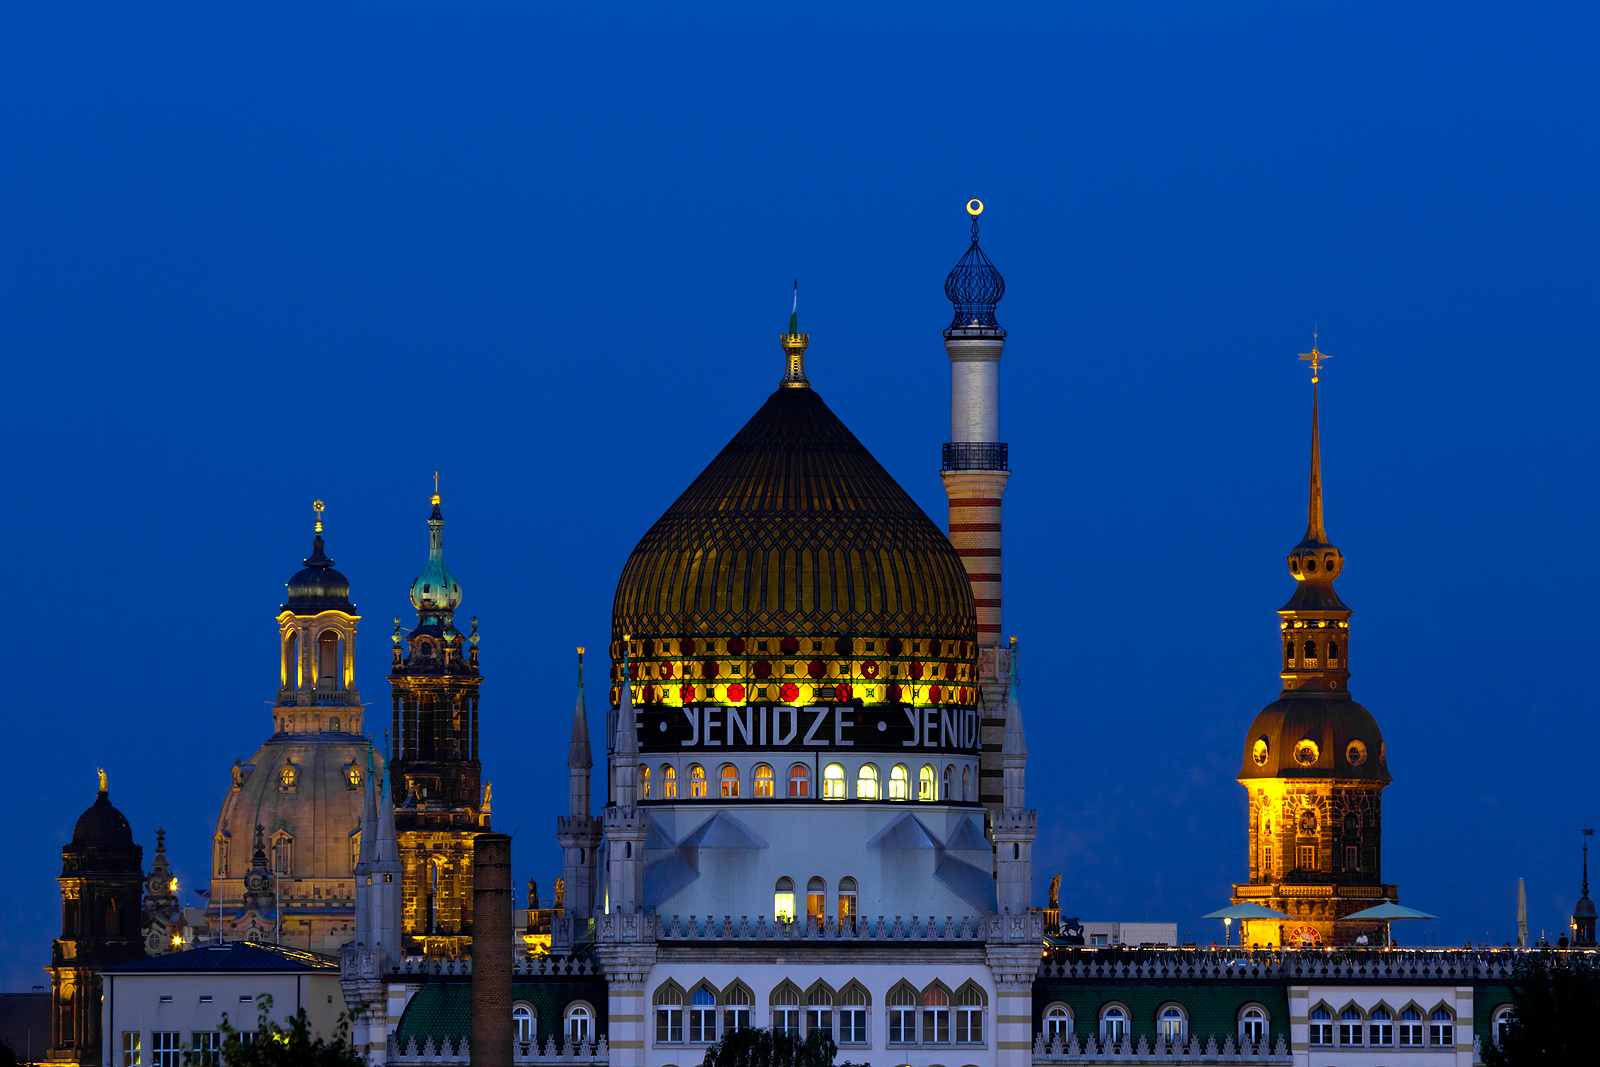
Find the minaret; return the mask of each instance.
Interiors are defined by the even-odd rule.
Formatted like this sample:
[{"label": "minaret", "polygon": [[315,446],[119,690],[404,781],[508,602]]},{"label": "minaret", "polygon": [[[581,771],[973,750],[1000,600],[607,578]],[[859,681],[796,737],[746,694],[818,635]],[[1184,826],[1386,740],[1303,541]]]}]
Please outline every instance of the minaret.
[{"label": "minaret", "polygon": [[1287,565],[1297,585],[1280,611],[1280,698],[1258,713],[1247,734],[1238,780],[1249,793],[1249,882],[1234,886],[1234,903],[1249,901],[1295,917],[1294,921],[1246,919],[1241,929],[1242,945],[1350,945],[1363,933],[1372,938],[1382,934],[1383,924],[1342,918],[1384,900],[1398,902],[1398,888],[1381,881],[1381,791],[1390,783],[1383,735],[1371,713],[1352,699],[1349,690],[1349,611],[1333,588],[1345,560],[1326,535],[1323,509],[1318,386],[1324,354],[1314,346],[1303,358],[1312,364],[1313,403],[1307,528],[1303,539],[1287,554]]},{"label": "minaret", "polygon": [[1596,943],[1596,907],[1589,895],[1587,872],[1587,839],[1595,833],[1593,829],[1583,829],[1583,855],[1582,894],[1574,909],[1572,920],[1573,938],[1574,947],[1594,947]]},{"label": "minaret", "polygon": [[472,922],[473,837],[490,828],[479,758],[479,695],[482,677],[479,669],[477,619],[473,618],[470,637],[454,626],[454,614],[463,599],[460,584],[444,562],[442,505],[436,473],[429,520],[429,552],[426,564],[410,588],[410,599],[417,616],[416,628],[404,635],[397,617],[390,675],[394,748],[389,771],[400,857],[404,867],[404,923],[411,944],[432,957],[458,957],[470,951]]},{"label": "minaret", "polygon": [[592,765],[584,692],[582,662],[584,649],[579,647],[577,694],[569,752],[569,814],[557,818],[557,838],[563,853],[564,906],[562,918],[553,929],[553,939],[559,948],[570,948],[574,940],[585,936],[587,921],[594,916],[595,873],[598,868],[596,855],[602,836],[601,820],[592,815],[591,769]]},{"label": "minaret", "polygon": [[978,218],[984,209],[980,200],[970,200],[966,208],[972,219],[970,247],[946,279],[945,294],[954,306],[954,317],[943,335],[951,370],[951,436],[943,448],[941,475],[949,501],[948,536],[964,562],[971,584],[976,608],[979,669],[982,758],[980,766],[979,799],[988,806],[991,820],[997,818],[1004,802],[999,754],[1005,728],[1004,705],[1007,672],[1001,640],[1001,501],[1009,476],[1008,446],[999,439],[998,372],[1007,334],[995,319],[995,307],[1004,294],[1004,279],[980,248]]}]

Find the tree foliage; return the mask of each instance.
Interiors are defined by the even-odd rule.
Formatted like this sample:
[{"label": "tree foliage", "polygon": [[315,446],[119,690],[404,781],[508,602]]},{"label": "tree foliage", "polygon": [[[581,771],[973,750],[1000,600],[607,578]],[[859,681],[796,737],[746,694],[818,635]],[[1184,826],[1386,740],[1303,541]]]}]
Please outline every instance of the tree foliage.
[{"label": "tree foliage", "polygon": [[[703,1067],[835,1067],[836,1045],[832,1038],[819,1033],[811,1033],[803,1039],[786,1031],[748,1027],[728,1032],[715,1044],[706,1050]],[[870,1064],[852,1064],[847,1061],[836,1067],[870,1067]]]},{"label": "tree foliage", "polygon": [[[366,1060],[348,1040],[350,1025],[346,1014],[340,1014],[334,1039],[313,1038],[306,1009],[300,1008],[284,1028],[269,1018],[273,998],[264,994],[257,998],[258,1022],[255,1031],[241,1031],[234,1027],[225,1012],[221,1025],[223,1035],[222,1062],[227,1067],[364,1067]],[[184,1067],[215,1067],[215,1059],[189,1049],[183,1057]]]},{"label": "tree foliage", "polygon": [[1589,955],[1573,955],[1552,962],[1543,955],[1529,955],[1517,963],[1511,988],[1514,1017],[1504,1038],[1497,1034],[1482,1035],[1482,1061],[1488,1067],[1522,1067],[1536,1064],[1542,1067],[1590,1067],[1600,1060],[1600,967]]}]

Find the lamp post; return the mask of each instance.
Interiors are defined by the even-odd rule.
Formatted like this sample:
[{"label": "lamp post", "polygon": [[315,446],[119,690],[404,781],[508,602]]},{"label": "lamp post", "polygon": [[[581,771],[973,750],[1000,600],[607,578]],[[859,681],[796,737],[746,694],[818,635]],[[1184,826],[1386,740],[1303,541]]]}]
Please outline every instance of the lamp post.
[{"label": "lamp post", "polygon": [[1225,946],[1231,945],[1231,918],[1224,918],[1225,930]]}]

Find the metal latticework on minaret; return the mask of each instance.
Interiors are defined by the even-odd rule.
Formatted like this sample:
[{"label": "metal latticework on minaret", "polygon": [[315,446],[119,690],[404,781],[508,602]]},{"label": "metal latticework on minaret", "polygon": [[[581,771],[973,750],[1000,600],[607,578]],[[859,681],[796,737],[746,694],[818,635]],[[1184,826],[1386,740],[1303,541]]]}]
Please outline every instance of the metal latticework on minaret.
[{"label": "metal latticework on minaret", "polygon": [[477,619],[469,636],[454,626],[454,614],[462,599],[460,584],[444,563],[441,500],[436,484],[429,521],[429,560],[409,593],[419,621],[411,633],[403,634],[396,618],[390,683],[392,696],[392,777],[399,848],[404,870],[403,913],[407,950],[452,959],[470,953],[472,921],[472,841],[490,825],[489,794],[482,786],[479,753],[479,684]]}]

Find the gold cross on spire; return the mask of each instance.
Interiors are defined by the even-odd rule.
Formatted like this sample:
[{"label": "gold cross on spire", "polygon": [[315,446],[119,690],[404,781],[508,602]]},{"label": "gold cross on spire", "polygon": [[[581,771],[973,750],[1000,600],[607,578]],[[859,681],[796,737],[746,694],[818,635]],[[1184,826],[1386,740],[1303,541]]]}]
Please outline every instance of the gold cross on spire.
[{"label": "gold cross on spire", "polygon": [[435,483],[434,490],[431,501],[432,504],[437,505],[442,501],[439,492],[439,472],[435,471],[433,478]]},{"label": "gold cross on spire", "polygon": [[1333,357],[1329,354],[1321,352],[1316,345],[1317,334],[1314,329],[1314,340],[1312,352],[1298,355],[1301,361],[1308,361],[1311,365],[1313,385],[1320,381],[1320,369],[1322,361]]},{"label": "gold cross on spire", "polygon": [[313,508],[315,516],[314,532],[320,534],[323,530],[323,525],[321,519],[321,514],[325,509],[324,501],[316,500],[313,504]]}]

